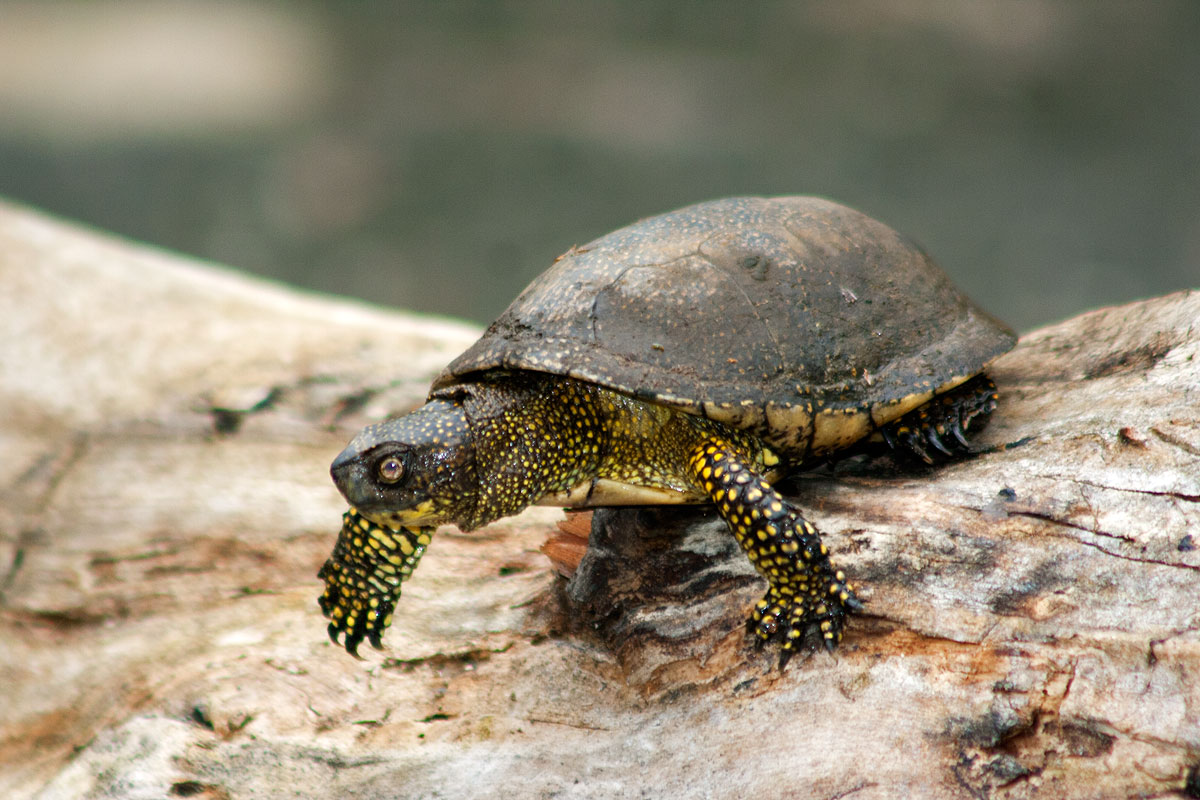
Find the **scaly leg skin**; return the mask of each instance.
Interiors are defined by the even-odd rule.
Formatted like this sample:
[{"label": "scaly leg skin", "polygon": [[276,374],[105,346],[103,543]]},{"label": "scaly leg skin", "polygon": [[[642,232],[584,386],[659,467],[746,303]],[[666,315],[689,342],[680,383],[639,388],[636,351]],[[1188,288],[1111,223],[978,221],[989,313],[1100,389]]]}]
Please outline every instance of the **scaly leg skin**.
[{"label": "scaly leg skin", "polygon": [[704,488],[759,573],[767,579],[770,588],[756,606],[748,624],[761,645],[774,638],[782,638],[780,666],[781,670],[809,635],[818,635],[830,652],[840,642],[846,615],[863,607],[841,571],[834,568],[815,528],[759,475],[745,465],[737,449],[719,438],[711,438],[696,447],[688,461],[694,479]]},{"label": "scaly leg skin", "polygon": [[358,646],[366,637],[374,648],[381,649],[381,635],[391,623],[393,610],[400,595],[400,583],[411,575],[430,541],[434,529],[430,527],[389,529],[372,522],[352,508],[343,517],[343,525],[333,552],[316,576],[326,582],[319,604],[324,614],[331,620],[327,630],[331,639],[337,645],[339,633],[344,634],[343,644],[348,653],[356,657]]},{"label": "scaly leg skin", "polygon": [[892,449],[910,453],[929,465],[969,453],[970,447],[965,435],[967,430],[977,431],[983,428],[996,406],[997,392],[994,382],[985,374],[980,374],[880,429],[880,434]]}]

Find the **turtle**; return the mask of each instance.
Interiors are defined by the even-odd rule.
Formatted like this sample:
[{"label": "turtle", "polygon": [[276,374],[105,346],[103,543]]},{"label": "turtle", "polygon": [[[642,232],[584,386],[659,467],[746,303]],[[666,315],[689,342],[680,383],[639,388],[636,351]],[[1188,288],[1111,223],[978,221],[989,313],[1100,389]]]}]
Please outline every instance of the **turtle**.
[{"label": "turtle", "polygon": [[800,648],[838,645],[849,614],[864,607],[800,506],[774,488],[780,478],[873,442],[929,462],[972,453],[966,434],[983,426],[996,406],[997,391],[984,369],[1016,343],[1015,333],[966,297],[916,243],[859,211],[820,197],[726,197],[639,221],[559,256],[432,384],[425,404],[405,415],[365,427],[331,463],[332,478],[350,506],[332,554],[318,574],[325,587],[319,601],[332,640],[354,655],[364,638],[379,649],[401,591],[441,523],[469,531],[535,504],[571,507],[712,503],[768,587],[746,622],[755,643],[779,642],[781,667]]}]

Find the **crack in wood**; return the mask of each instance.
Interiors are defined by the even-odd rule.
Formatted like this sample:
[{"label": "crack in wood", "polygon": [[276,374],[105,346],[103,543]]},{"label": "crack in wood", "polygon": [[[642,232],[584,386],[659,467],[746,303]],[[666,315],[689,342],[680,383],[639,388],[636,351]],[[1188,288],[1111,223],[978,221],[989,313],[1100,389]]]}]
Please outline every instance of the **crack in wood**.
[{"label": "crack in wood", "polygon": [[850,788],[829,796],[824,800],[841,800],[865,789],[874,788],[879,785],[875,782],[867,781],[863,781]]},{"label": "crack in wood", "polygon": [[[1091,528],[1063,519],[1057,518],[1046,512],[1027,510],[1014,510],[1008,512],[1010,516],[1026,517],[1106,538],[1133,544],[1139,544],[1138,539],[1126,535],[1110,533],[1097,528]],[[1086,544],[1085,540],[1074,538],[1080,542]]]},{"label": "crack in wood", "polygon": [[1191,455],[1200,457],[1200,449],[1183,439],[1156,426],[1152,426],[1150,430],[1154,435],[1162,441],[1175,447]]},{"label": "crack in wood", "polygon": [[1169,498],[1181,500],[1188,502],[1200,502],[1200,494],[1189,494],[1180,492],[1142,489],[1109,485],[1081,478],[1049,473],[1045,474],[1037,474],[1035,477],[1054,480],[1060,480],[1070,483],[1107,490],[1148,496]]},{"label": "crack in wood", "polygon": [[529,723],[551,725],[565,727],[580,730],[609,732],[614,729],[601,726],[596,726],[579,723],[573,723],[568,721],[558,720],[541,717],[534,717],[533,716],[520,718]]}]

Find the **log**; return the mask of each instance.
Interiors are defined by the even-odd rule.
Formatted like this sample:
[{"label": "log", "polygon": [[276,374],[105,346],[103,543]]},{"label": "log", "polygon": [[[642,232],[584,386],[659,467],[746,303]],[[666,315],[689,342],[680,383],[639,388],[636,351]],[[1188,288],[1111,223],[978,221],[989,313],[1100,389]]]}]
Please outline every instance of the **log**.
[{"label": "log", "polygon": [[1200,292],[1186,292],[1094,312],[1030,333],[993,367],[1002,402],[972,459],[915,471],[880,459],[858,459],[792,479],[787,490],[805,507],[866,603],[837,651],[794,658],[785,670],[747,639],[743,618],[764,587],[709,509],[597,511],[589,550],[568,580],[539,552],[561,513],[539,508],[468,535],[443,528],[403,595],[383,650],[356,661],[326,638],[315,575],[335,541],[343,504],[327,478],[328,463],[359,426],[418,405],[432,376],[478,334],[471,327],[298,292],[95,233],[0,203],[0,797],[22,798],[649,797],[1058,798],[1200,797]]}]

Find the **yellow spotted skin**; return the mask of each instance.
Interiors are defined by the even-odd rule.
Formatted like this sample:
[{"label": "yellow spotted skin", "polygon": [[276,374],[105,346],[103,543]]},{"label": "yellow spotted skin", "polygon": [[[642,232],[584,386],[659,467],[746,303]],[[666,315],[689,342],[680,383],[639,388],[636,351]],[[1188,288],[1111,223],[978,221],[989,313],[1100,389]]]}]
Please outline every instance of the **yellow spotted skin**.
[{"label": "yellow spotted skin", "polygon": [[749,625],[760,644],[774,638],[781,639],[781,666],[785,664],[810,632],[817,635],[830,651],[841,641],[846,613],[862,607],[842,572],[833,567],[817,530],[759,474],[747,465],[738,447],[715,436],[694,447],[689,463],[691,472],[710,497],[758,572],[768,580],[769,590],[756,605]]},{"label": "yellow spotted skin", "polygon": [[478,502],[472,519],[463,521],[473,528],[497,518],[517,513],[543,496],[565,491],[583,482],[601,479],[645,487],[654,487],[678,494],[678,503],[705,499],[686,468],[692,443],[717,430],[744,447],[757,467],[776,457],[759,440],[705,419],[633,398],[580,381],[537,376],[513,377],[499,384],[475,387],[471,411],[482,434],[475,437],[476,467],[479,474]]},{"label": "yellow spotted skin", "polygon": [[381,647],[382,633],[391,624],[394,606],[400,595],[400,584],[413,572],[431,539],[433,528],[385,528],[361,516],[356,509],[352,508],[343,515],[342,530],[332,555],[317,575],[325,581],[325,589],[319,600],[322,611],[330,620],[329,635],[336,644],[339,633],[344,634],[344,645],[347,651],[356,656],[358,646],[365,637],[375,648]]},{"label": "yellow spotted skin", "polygon": [[[450,523],[468,531],[549,497],[579,506],[596,505],[588,488],[602,481],[621,486],[654,488],[655,502],[712,502],[769,588],[752,612],[749,626],[758,642],[779,641],[782,663],[813,638],[832,650],[842,638],[846,615],[862,606],[843,573],[834,566],[817,530],[770,485],[789,465],[757,436],[710,419],[641,400],[587,382],[536,373],[495,371],[436,393],[425,406],[408,415],[363,430],[333,464],[335,482],[351,505],[332,555],[319,574],[326,586],[319,605],[330,620],[329,635],[354,655],[363,638],[378,648],[400,594],[401,582],[411,576],[437,524]],[[921,455],[922,442],[940,452],[942,440],[961,442],[964,428],[994,408],[995,386],[983,375],[954,390],[954,394],[873,432],[895,447]]]},{"label": "yellow spotted skin", "polygon": [[[754,437],[712,421],[642,401],[585,382],[529,373],[500,374],[443,393],[412,414],[363,430],[333,464],[334,480],[353,507],[346,515],[335,549],[319,574],[326,584],[319,604],[330,620],[329,635],[353,654],[364,638],[377,648],[400,593],[400,583],[411,575],[437,524],[450,523],[468,531],[517,512],[545,497],[600,480],[659,489],[666,502],[704,502],[709,496],[689,472],[688,459],[696,444],[716,434],[739,447],[749,467],[767,473],[780,458]],[[389,485],[379,479],[379,464],[390,459],[402,462],[404,478]],[[575,504],[591,505],[586,490]]]}]

